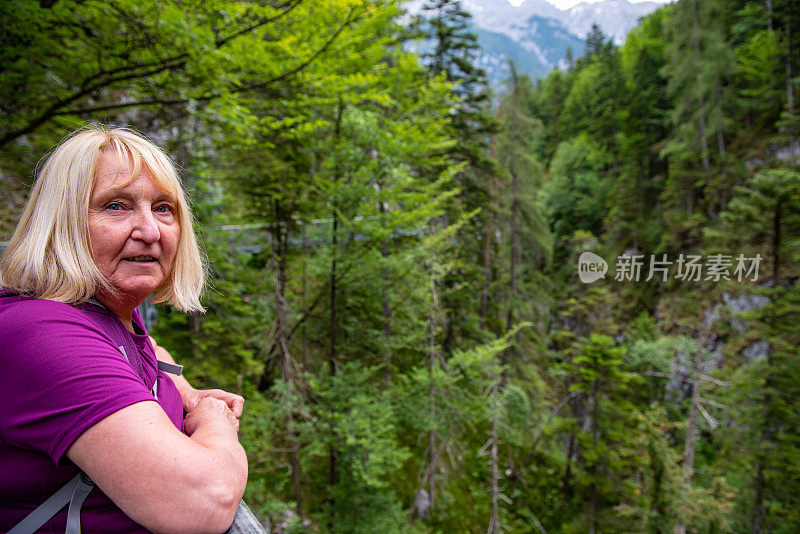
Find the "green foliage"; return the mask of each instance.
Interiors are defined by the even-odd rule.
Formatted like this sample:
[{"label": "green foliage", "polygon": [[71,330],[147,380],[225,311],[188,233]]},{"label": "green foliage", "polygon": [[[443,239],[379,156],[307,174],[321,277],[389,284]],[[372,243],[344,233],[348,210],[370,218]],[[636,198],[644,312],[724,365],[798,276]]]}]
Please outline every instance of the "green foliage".
[{"label": "green foliage", "polygon": [[576,138],[560,143],[550,163],[551,181],[545,185],[544,195],[551,211],[550,216],[553,221],[553,232],[558,237],[568,236],[576,230],[586,230],[598,235],[603,231],[602,223],[606,214],[607,196],[609,192],[607,182],[602,180],[601,173],[608,162],[608,154],[585,134]]},{"label": "green foliage", "polygon": [[[424,19],[401,17],[401,2],[390,0],[281,1],[189,0],[177,3],[85,0],[21,1],[0,4],[0,140],[1,234],[8,235],[36,160],[70,129],[96,119],[149,132],[180,164],[210,269],[205,315],[184,316],[161,307],[153,335],[182,363],[195,386],[228,388],[248,398],[240,435],[251,465],[246,498],[258,515],[282,532],[479,532],[489,531],[605,532],[792,532],[800,522],[798,311],[800,180],[796,159],[800,22],[791,2],[679,0],[644,17],[619,48],[596,27],[587,35],[585,55],[533,82],[515,71],[492,105],[467,11],[456,0],[427,0]],[[719,254],[762,258],[758,280],[689,281],[616,282],[612,258],[627,251],[637,254]],[[577,258],[588,250],[610,261],[606,279],[587,286],[576,277]],[[697,445],[688,470],[686,440],[695,374],[700,373]]]},{"label": "green foliage", "polygon": [[708,248],[733,243],[740,254],[748,254],[752,257],[765,251],[763,274],[771,273],[773,279],[798,276],[797,262],[800,257],[800,179],[800,173],[786,169],[772,169],[762,171],[755,175],[747,186],[736,187],[734,197],[720,216],[720,224],[715,228],[708,229],[705,233],[706,239],[713,244]]},{"label": "green foliage", "polygon": [[391,482],[392,476],[411,454],[399,444],[399,430],[389,396],[380,387],[378,368],[364,367],[356,363],[345,363],[337,374],[321,380],[310,378],[309,387],[317,402],[312,416],[313,426],[306,430],[309,447],[307,453],[310,457],[325,457],[330,447],[337,451],[339,477],[334,487],[328,489],[334,497],[332,507],[325,510],[331,532],[372,532],[377,528],[384,532],[399,532],[403,521],[402,505]]}]

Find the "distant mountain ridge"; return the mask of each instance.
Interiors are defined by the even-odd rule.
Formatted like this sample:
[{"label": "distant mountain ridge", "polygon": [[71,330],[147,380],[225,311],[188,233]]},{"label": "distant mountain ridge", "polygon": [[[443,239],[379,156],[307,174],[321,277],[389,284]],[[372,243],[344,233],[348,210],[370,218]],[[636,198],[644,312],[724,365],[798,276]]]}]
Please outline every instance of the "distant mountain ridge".
[{"label": "distant mountain ridge", "polygon": [[[516,8],[506,0],[462,0],[462,7],[472,15],[472,23],[482,49],[478,64],[487,71],[492,86],[497,87],[508,75],[507,58],[513,60],[520,71],[534,78],[542,77],[555,67],[566,67],[567,48],[571,49],[574,57],[580,56],[584,49],[584,39],[595,23],[618,44],[622,43],[629,30],[637,25],[639,19],[661,6],[654,2],[631,3],[626,0],[606,0],[592,4],[583,2],[563,11],[545,0],[527,0]],[[420,13],[424,0],[412,0],[404,4],[409,13]]]},{"label": "distant mountain ridge", "polygon": [[583,2],[563,11],[545,0],[527,0],[517,7],[513,6],[506,0],[462,0],[462,6],[473,15],[474,25],[486,29],[504,33],[533,16],[558,20],[569,33],[584,39],[591,29],[592,24],[597,23],[603,32],[613,38],[617,44],[621,44],[627,34],[637,23],[639,18],[657,9],[661,5],[655,2],[632,3],[625,0],[606,0],[596,3]]}]

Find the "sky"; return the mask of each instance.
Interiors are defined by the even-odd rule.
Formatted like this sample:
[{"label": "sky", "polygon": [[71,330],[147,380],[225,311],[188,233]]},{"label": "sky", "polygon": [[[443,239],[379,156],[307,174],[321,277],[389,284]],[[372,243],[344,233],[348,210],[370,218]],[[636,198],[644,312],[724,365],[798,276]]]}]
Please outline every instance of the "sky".
[{"label": "sky", "polygon": [[[583,1],[590,3],[595,3],[601,0],[546,0],[550,3],[563,10],[571,7]],[[526,0],[508,0],[513,6],[518,6]],[[629,2],[634,3],[638,3],[646,0],[628,0]],[[665,3],[669,0],[650,0],[659,3]]]}]

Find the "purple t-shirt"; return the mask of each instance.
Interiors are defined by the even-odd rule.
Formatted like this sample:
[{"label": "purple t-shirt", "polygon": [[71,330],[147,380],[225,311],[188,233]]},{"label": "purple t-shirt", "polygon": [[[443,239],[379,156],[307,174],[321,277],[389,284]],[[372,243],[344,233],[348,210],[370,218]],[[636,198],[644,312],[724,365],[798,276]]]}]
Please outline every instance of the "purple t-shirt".
[{"label": "purple t-shirt", "polygon": [[[181,397],[170,377],[158,369],[155,354],[137,310],[132,317],[137,333],[129,333],[113,313],[100,306],[85,303],[81,309],[62,303],[20,296],[0,291],[0,532],[6,532],[78,473],[78,469],[64,454],[83,432],[110,414],[135,403],[154,400],[151,390],[156,379],[158,401],[177,428],[182,429],[183,414]],[[81,507],[82,532],[142,533],[148,531],[127,516],[96,486]],[[64,533],[66,520],[66,507],[40,529],[40,532]],[[124,356],[120,347],[127,347]]]}]

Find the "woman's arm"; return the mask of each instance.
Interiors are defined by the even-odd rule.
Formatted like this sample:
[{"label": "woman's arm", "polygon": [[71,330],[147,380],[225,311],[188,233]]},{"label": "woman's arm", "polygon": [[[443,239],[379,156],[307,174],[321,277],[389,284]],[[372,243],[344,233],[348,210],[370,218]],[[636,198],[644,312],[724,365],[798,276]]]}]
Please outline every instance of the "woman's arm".
[{"label": "woman's arm", "polygon": [[153,532],[178,533],[222,533],[230,526],[245,488],[247,479],[247,457],[237,438],[238,420],[223,401],[209,397],[201,398],[185,420],[186,435],[178,431],[158,404],[151,401],[140,402],[117,411],[86,430],[67,451],[67,456],[90,476],[105,494],[131,518]]},{"label": "woman's arm", "polygon": [[[205,397],[212,397],[221,400],[226,403],[236,418],[241,418],[243,412],[244,398],[240,396],[220,389],[198,390],[191,386],[184,376],[169,374],[181,395],[183,402],[183,407],[185,412],[191,412],[200,400]],[[169,352],[158,344],[151,335],[150,340],[154,348],[157,359],[164,362],[174,364],[176,363]]]}]

